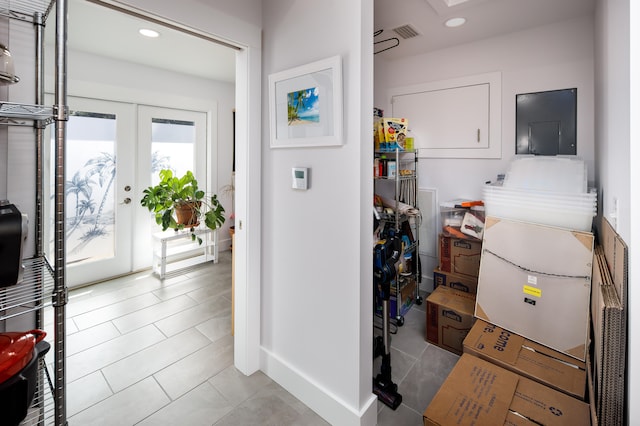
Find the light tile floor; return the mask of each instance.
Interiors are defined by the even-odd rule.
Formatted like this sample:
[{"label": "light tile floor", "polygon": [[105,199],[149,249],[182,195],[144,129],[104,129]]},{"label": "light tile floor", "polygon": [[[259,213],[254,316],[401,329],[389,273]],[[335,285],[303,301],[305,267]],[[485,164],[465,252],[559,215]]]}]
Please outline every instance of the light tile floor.
[{"label": "light tile floor", "polygon": [[[423,303],[419,305],[413,305],[404,317],[404,325],[396,328],[391,326],[391,342],[392,381],[398,386],[398,391],[402,396],[402,403],[395,411],[378,401],[378,426],[420,426],[424,425],[422,415],[425,410],[459,358],[459,356],[429,343],[425,341],[426,321],[426,301],[427,294],[423,294]],[[374,359],[374,375],[380,373],[381,357]],[[377,318],[374,324],[381,324]],[[376,329],[376,334],[382,332]]]},{"label": "light tile floor", "polygon": [[[66,312],[66,335],[67,415],[70,426],[109,425],[125,426],[130,425],[327,425],[324,420],[260,371],[247,378],[233,367],[233,338],[231,334],[231,252],[222,252],[218,262],[161,280],[149,271],[70,291]],[[412,308],[405,317],[405,323],[392,338],[392,373],[404,400],[396,412],[378,402],[378,425],[422,425],[422,413],[458,358],[454,355],[424,342],[425,313],[423,305]],[[53,315],[49,309],[45,316],[48,339],[53,337]],[[51,368],[53,355],[51,350],[46,359]],[[374,374],[379,371],[379,357],[374,363]]]}]

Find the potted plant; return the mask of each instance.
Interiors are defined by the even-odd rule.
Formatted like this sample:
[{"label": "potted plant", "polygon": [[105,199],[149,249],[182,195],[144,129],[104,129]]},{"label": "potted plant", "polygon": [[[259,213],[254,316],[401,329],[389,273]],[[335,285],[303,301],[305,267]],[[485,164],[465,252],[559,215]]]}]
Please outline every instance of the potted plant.
[{"label": "potted plant", "polygon": [[213,230],[220,228],[225,221],[224,208],[217,198],[216,194],[205,198],[205,192],[198,188],[198,183],[191,171],[187,171],[183,177],[175,177],[169,168],[159,171],[160,181],[157,185],[149,187],[143,191],[144,195],[140,202],[142,206],[147,207],[149,211],[154,213],[157,224],[161,225],[163,231],[171,228],[177,231],[186,228],[190,229],[192,240],[202,243],[202,239],[195,234],[195,229],[203,218],[206,226]]}]

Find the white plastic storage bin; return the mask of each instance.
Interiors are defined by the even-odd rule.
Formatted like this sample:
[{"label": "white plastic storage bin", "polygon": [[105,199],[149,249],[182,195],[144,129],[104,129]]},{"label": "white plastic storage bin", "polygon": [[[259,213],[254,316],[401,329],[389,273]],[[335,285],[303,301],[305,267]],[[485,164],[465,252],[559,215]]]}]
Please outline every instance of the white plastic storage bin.
[{"label": "white plastic storage bin", "polygon": [[511,163],[504,179],[504,188],[511,188],[548,191],[556,191],[566,193],[587,193],[587,170],[585,162],[578,158],[537,156],[516,157]]},{"label": "white plastic storage bin", "polygon": [[483,189],[483,198],[485,205],[486,215],[500,218],[517,220],[581,231],[591,231],[593,218],[597,212],[597,195],[595,191],[584,193],[566,193],[508,188],[497,185],[485,185]]}]

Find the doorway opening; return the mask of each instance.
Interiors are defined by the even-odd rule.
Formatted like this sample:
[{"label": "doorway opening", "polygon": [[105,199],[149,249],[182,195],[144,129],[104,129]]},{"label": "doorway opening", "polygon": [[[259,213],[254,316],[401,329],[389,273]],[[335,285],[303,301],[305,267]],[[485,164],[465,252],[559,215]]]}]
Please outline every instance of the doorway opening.
[{"label": "doorway opening", "polygon": [[[212,48],[222,46],[231,53],[235,88],[234,89],[237,126],[223,126],[222,117],[226,116],[220,104],[220,114],[209,114],[207,118],[211,127],[218,129],[217,134],[208,135],[213,139],[222,140],[220,132],[236,130],[235,138],[238,143],[236,149],[235,214],[241,220],[236,220],[236,232],[234,250],[238,258],[235,266],[236,308],[237,317],[235,331],[235,363],[237,368],[247,375],[259,369],[259,336],[260,278],[259,274],[260,240],[259,218],[260,208],[260,108],[259,102],[249,103],[249,98],[260,97],[259,85],[260,75],[260,34],[250,24],[238,26],[247,30],[234,36],[222,35],[227,42],[222,43],[214,37],[157,16],[170,16],[171,12],[153,14],[156,9],[171,8],[165,4],[151,5],[152,11],[143,11],[120,2],[113,2],[109,0],[71,0],[69,10],[70,18],[74,23],[69,32],[69,41],[73,42],[74,34],[84,26],[93,31],[106,21],[106,10],[111,10],[121,17],[135,17],[147,23],[157,24],[206,43],[205,49],[196,49],[199,57],[208,57]],[[126,100],[123,93],[106,84],[87,84],[84,80],[69,84],[70,94],[79,89],[89,89],[97,99]],[[114,49],[121,53],[134,50],[125,42],[114,40],[124,32],[121,26],[107,26],[102,35]],[[166,103],[160,106],[176,107],[171,100],[180,98],[182,89],[190,86],[181,81],[166,79],[156,87],[172,91],[171,99],[163,99]],[[81,61],[90,62],[95,58],[96,37],[87,44],[75,47],[80,53],[77,63]],[[96,74],[109,77],[109,82],[129,84],[129,76],[103,66]],[[99,19],[72,18],[75,12],[84,8],[98,9]],[[207,181],[211,180],[223,187],[232,174],[219,169],[216,176],[207,176]],[[139,103],[158,106],[157,99],[140,94],[134,86],[133,91],[140,95]],[[171,53],[173,60],[182,48],[162,51],[157,57]],[[158,78],[164,75],[163,70],[149,75],[149,79]],[[217,149],[219,155],[224,148],[233,151],[233,146],[223,147],[219,143]],[[218,19],[224,27],[224,22],[217,15],[211,18],[213,23]],[[191,64],[191,71],[200,70],[199,66]],[[246,228],[246,223],[252,223],[250,231]],[[234,39],[245,40],[235,45]],[[121,61],[133,61],[137,58],[128,58]],[[228,107],[230,122],[232,107]],[[71,66],[71,73],[78,69]],[[248,186],[255,189],[248,192]],[[56,37],[46,37],[50,41]],[[232,164],[229,160],[229,171]],[[138,251],[134,245],[134,252]]]}]

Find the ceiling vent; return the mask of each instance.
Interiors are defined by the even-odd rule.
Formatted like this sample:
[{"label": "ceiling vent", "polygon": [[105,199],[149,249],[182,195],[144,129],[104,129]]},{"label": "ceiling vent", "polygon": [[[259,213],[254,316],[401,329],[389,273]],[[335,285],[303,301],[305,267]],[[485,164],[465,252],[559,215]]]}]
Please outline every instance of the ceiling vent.
[{"label": "ceiling vent", "polygon": [[404,39],[407,39],[415,37],[419,35],[420,35],[417,30],[407,23],[406,25],[401,26],[393,29],[394,32]]}]

